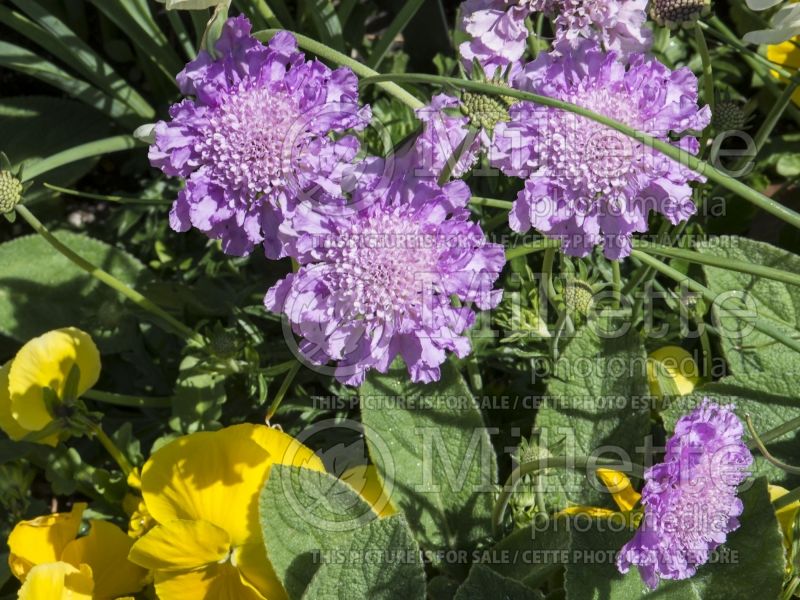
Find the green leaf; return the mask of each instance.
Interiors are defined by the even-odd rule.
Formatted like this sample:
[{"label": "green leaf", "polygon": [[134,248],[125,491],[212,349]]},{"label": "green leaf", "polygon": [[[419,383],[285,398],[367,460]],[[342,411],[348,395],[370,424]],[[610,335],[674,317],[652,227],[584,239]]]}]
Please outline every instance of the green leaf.
[{"label": "green leaf", "polygon": [[470,548],[490,533],[490,521],[496,476],[496,458],[480,412],[461,374],[449,361],[442,366],[441,381],[429,385],[411,384],[405,366],[396,364],[385,374],[371,372],[360,389],[362,421],[371,458],[377,466],[394,505],[404,512],[419,542],[427,549]]},{"label": "green leaf", "polygon": [[399,598],[411,600],[423,600],[425,596],[425,577],[419,548],[412,536],[404,517],[397,515],[384,519],[370,522],[350,535],[340,538],[336,547],[329,555],[332,560],[321,565],[311,581],[303,596],[305,600],[336,600],[342,598],[357,600],[394,600]]},{"label": "green leaf", "polygon": [[[93,109],[73,100],[58,98],[32,96],[0,99],[0,129],[3,133],[0,148],[8,154],[14,170],[22,166],[27,171],[46,157],[84,142],[100,138],[107,134],[109,126],[105,118]],[[63,166],[48,173],[47,181],[56,185],[68,186],[88,172],[96,162],[93,158]],[[37,186],[25,195],[28,200],[42,194],[53,194]]]},{"label": "green leaf", "polygon": [[785,178],[794,177],[800,174],[800,154],[793,154],[785,154],[780,156],[777,161],[775,167],[778,174]]},{"label": "green leaf", "polygon": [[[0,245],[0,262],[3,266],[0,276],[0,332],[22,343],[49,330],[61,327],[74,326],[85,330],[106,346],[120,345],[127,347],[125,339],[117,339],[120,333],[105,331],[102,315],[105,306],[117,306],[120,301],[118,294],[90,276],[56,251],[38,235],[18,238]],[[144,273],[144,266],[137,260],[123,251],[83,235],[66,232],[56,232],[56,237],[89,260],[103,267],[123,282],[135,286]]]},{"label": "green leaf", "polygon": [[[800,318],[800,287],[720,268],[703,267],[708,286],[718,297],[714,310],[722,349],[732,375],[740,382],[753,389],[792,398],[800,398],[797,382],[800,377],[800,354],[790,349],[748,326],[746,318],[722,317],[717,307],[738,308],[737,298],[744,299],[749,309],[788,335],[796,336]],[[765,243],[737,237],[721,237],[699,245],[698,249],[701,253],[773,267],[800,275],[800,257]]]},{"label": "green leaf", "polygon": [[222,408],[226,401],[225,376],[204,369],[205,361],[201,358],[194,356],[187,356],[181,362],[172,402],[173,414],[170,424],[173,430],[185,433],[191,433],[202,430],[217,429],[220,425],[218,421],[222,415]]},{"label": "green leaf", "polygon": [[549,519],[544,524],[540,521],[511,533],[489,550],[487,558],[493,569],[503,576],[522,582],[528,587],[534,589],[543,585],[560,568],[559,557],[568,550],[570,543],[570,535],[565,519]]},{"label": "green leaf", "polygon": [[261,526],[268,556],[277,575],[284,585],[291,599],[300,598],[325,557],[348,541],[353,534],[377,518],[369,505],[349,486],[328,474],[299,468],[275,465],[263,490],[259,502]]},{"label": "green leaf", "polygon": [[[555,365],[553,375],[548,383],[546,400],[537,413],[536,426],[541,432],[540,443],[554,455],[592,456],[619,459],[629,458],[634,462],[640,462],[636,448],[642,446],[650,427],[650,404],[644,400],[648,394],[645,366],[647,354],[637,333],[632,332],[622,337],[600,337],[589,328],[583,328],[569,343]],[[573,504],[614,507],[609,495],[599,483],[589,480],[584,473],[569,469],[562,469],[545,474],[545,498],[554,510],[559,510]],[[618,452],[598,453],[603,446],[611,446],[625,454],[621,456]]]},{"label": "green leaf", "polygon": [[596,521],[592,528],[583,532],[584,527],[573,529],[569,563],[566,569],[566,590],[568,600],[631,600],[645,598],[664,600],[730,600],[734,598],[778,598],[782,586],[784,565],[784,552],[781,532],[769,499],[766,480],[760,477],[741,495],[744,505],[740,528],[730,535],[726,544],[716,551],[715,556],[708,564],[700,567],[694,577],[680,581],[663,581],[655,591],[651,592],[645,587],[635,567],[624,577],[616,569],[614,556],[633,534],[610,527],[607,521]]},{"label": "green leaf", "polygon": [[475,564],[472,568],[468,577],[456,593],[454,600],[484,600],[488,598],[500,598],[504,600],[538,600],[544,597],[541,593],[533,590],[514,580],[504,577],[488,567],[480,564]]}]

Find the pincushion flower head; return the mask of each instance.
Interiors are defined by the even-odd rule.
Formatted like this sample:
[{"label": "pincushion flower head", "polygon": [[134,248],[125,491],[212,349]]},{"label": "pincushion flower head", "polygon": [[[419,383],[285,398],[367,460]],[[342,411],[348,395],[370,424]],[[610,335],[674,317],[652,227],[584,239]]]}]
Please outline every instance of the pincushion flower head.
[{"label": "pincushion flower head", "polygon": [[[464,334],[476,319],[472,304],[480,310],[496,307],[501,298],[501,292],[492,288],[506,260],[501,245],[487,243],[479,225],[470,222],[467,204],[471,195],[468,186],[459,180],[441,187],[428,179],[409,177],[373,185],[365,176],[360,181],[350,203],[342,205],[340,212],[324,216],[296,214],[292,226],[300,235],[294,256],[301,268],[269,289],[265,301],[268,310],[285,314],[293,333],[300,338],[299,351],[313,365],[336,363],[333,373],[340,382],[359,386],[370,368],[386,371],[396,356],[403,357],[413,381],[426,382],[437,380],[448,350],[461,358],[470,352],[470,341]],[[464,305],[454,306],[452,298],[457,297]],[[377,172],[386,172],[378,160]],[[403,172],[412,172],[413,164]]]},{"label": "pincushion flower head", "polygon": [[235,598],[239,600],[275,600],[287,597],[267,557],[259,521],[258,498],[273,464],[284,464],[324,472],[324,466],[312,451],[287,434],[265,426],[243,424],[212,432],[195,433],[178,439],[156,451],[142,468],[141,488],[146,510],[156,525],[135,542],[130,553],[130,561],[153,571],[157,596],[161,600],[182,600],[186,598]]},{"label": "pincushion flower head", "polygon": [[520,60],[524,54],[529,33],[525,20],[532,12],[542,12],[553,18],[556,31],[555,43],[557,47],[564,43],[575,46],[580,40],[589,39],[602,44],[607,49],[623,54],[648,51],[652,42],[652,33],[645,25],[647,0],[468,0],[462,4],[462,29],[473,38],[458,48],[467,68],[471,68],[473,61],[477,61],[487,73],[495,73]]},{"label": "pincushion flower head", "polygon": [[[509,175],[526,178],[524,190],[520,192],[509,217],[511,228],[522,233],[533,227],[549,237],[560,239],[566,255],[585,256],[602,243],[606,257],[617,260],[630,254],[632,233],[647,231],[650,211],[662,214],[674,225],[696,213],[690,182],[704,180],[683,165],[638,142],[595,121],[558,109],[521,101],[510,108],[510,120],[496,125],[490,157],[493,165]],[[698,109],[697,79],[687,67],[672,71],[657,61],[641,55],[632,56],[628,62],[620,62],[615,52],[605,53],[588,41],[564,54],[543,54],[527,65],[515,83],[515,87],[582,106],[694,154],[700,145],[692,133],[708,126],[711,117],[709,108]]]},{"label": "pincushion flower head", "polygon": [[19,351],[13,360],[0,367],[0,428],[13,440],[26,439],[54,446],[58,443],[60,436],[56,423],[60,421],[64,423],[80,409],[79,397],[96,384],[100,374],[101,363],[98,349],[88,334],[76,328],[66,328],[51,331],[29,341]]},{"label": "pincushion flower head", "polygon": [[306,61],[291,33],[278,32],[266,47],[250,35],[251,24],[242,16],[227,20],[216,46],[216,58],[204,50],[177,77],[181,92],[190,97],[170,108],[171,121],[159,122],[155,128],[155,142],[150,149],[150,162],[168,175],[187,180],[170,212],[170,225],[178,232],[195,227],[211,238],[220,240],[226,254],[245,255],[262,242],[268,256],[275,258],[284,254],[278,233],[284,214],[300,201],[324,203],[329,195],[339,195],[342,172],[358,151],[358,141],[350,135],[331,136],[352,129],[362,129],[370,120],[370,109],[358,106],[357,78],[348,68],[330,69],[318,61]]},{"label": "pincushion flower head", "polygon": [[681,580],[693,576],[698,568],[709,560],[713,551],[725,542],[728,534],[738,528],[743,505],[737,494],[737,488],[747,477],[753,458],[742,438],[745,429],[730,406],[720,406],[704,399],[703,404],[677,421],[673,437],[667,442],[665,460],[646,471],[642,499],[645,513],[640,527],[632,540],[623,547],[617,557],[617,566],[622,573],[627,573],[631,566],[637,566],[644,582],[653,590],[661,579]]},{"label": "pincushion flower head", "polygon": [[8,538],[10,571],[23,583],[18,596],[20,600],[104,600],[133,594],[143,589],[147,576],[147,571],[126,560],[134,541],[114,524],[99,520],[90,520],[88,534],[79,537],[83,514],[88,505],[80,503],[74,505],[71,512],[48,515],[18,523]]}]

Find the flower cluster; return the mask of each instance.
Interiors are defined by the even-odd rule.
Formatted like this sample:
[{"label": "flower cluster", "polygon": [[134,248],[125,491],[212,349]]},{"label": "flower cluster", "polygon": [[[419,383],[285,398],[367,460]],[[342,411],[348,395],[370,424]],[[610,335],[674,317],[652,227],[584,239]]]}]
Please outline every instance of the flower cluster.
[{"label": "flower cluster", "polygon": [[244,16],[228,20],[216,45],[217,58],[204,51],[177,76],[181,93],[195,98],[184,100],[170,108],[171,121],[156,124],[154,145],[150,148],[150,161],[168,175],[186,178],[186,184],[170,212],[170,224],[178,232],[195,227],[221,243],[226,254],[245,255],[262,242],[268,257],[277,258],[284,254],[278,232],[286,212],[303,200],[322,202],[330,195],[340,195],[343,172],[358,152],[358,141],[350,135],[333,138],[329,134],[364,128],[370,120],[369,107],[359,107],[356,76],[347,68],[332,70],[318,61],[306,61],[291,33],[280,32],[265,46],[250,36],[250,24]]},{"label": "flower cluster", "polygon": [[499,303],[500,293],[490,290],[504,265],[503,247],[487,243],[479,226],[469,221],[469,189],[463,182],[439,188],[429,177],[419,177],[413,153],[387,162],[369,157],[356,164],[357,141],[345,132],[364,128],[370,117],[369,108],[359,108],[356,77],[348,69],[329,70],[319,62],[305,62],[291,34],[279,33],[265,47],[250,36],[246,18],[229,19],[217,44],[218,59],[204,52],[179,75],[180,90],[195,97],[171,108],[172,121],[156,125],[156,141],[150,152],[151,162],[169,175],[186,177],[186,186],[170,212],[172,227],[182,232],[194,226],[222,242],[225,252],[242,255],[262,243],[269,258],[292,257],[301,265],[300,271],[277,283],[266,296],[268,309],[285,313],[300,341],[299,352],[314,365],[337,362],[335,373],[340,382],[360,384],[369,368],[387,369],[395,355],[403,356],[414,381],[436,380],[447,350],[465,357],[471,346],[463,334],[476,318],[471,306],[451,307],[451,296],[483,310]]},{"label": "flower cluster", "polygon": [[[521,233],[533,227],[548,236],[561,240],[566,254],[584,256],[601,243],[608,258],[619,259],[630,254],[632,233],[647,231],[650,212],[662,213],[673,225],[696,213],[690,182],[703,180],[679,161],[669,159],[656,150],[595,121],[560,109],[548,108],[512,97],[464,93],[460,99],[444,95],[436,96],[431,104],[417,112],[424,129],[415,148],[424,173],[438,176],[448,171],[458,179],[475,166],[481,151],[487,151],[491,165],[510,176],[526,179],[509,219],[510,228]],[[464,29],[474,37],[459,48],[466,64],[478,63],[482,71],[472,77],[571,103],[610,118],[694,155],[700,149],[695,134],[710,125],[710,108],[698,108],[698,81],[688,68],[673,70],[641,53],[652,43],[645,23],[645,2],[562,0],[519,2],[473,0],[463,3]],[[558,31],[553,50],[526,64],[520,62],[528,33],[524,18],[531,10],[554,14]],[[461,115],[451,114],[459,106]]]},{"label": "flower cluster", "polygon": [[729,406],[719,406],[705,399],[701,405],[676,423],[674,434],[667,444],[664,461],[646,471],[642,500],[645,511],[644,519],[634,538],[623,547],[618,556],[617,564],[620,571],[626,573],[632,565],[637,566],[644,581],[651,588],[656,588],[660,579],[686,579],[695,574],[697,568],[709,560],[712,552],[726,540],[727,534],[738,528],[743,505],[737,494],[737,488],[746,478],[753,458],[742,438],[744,432],[742,424]]}]

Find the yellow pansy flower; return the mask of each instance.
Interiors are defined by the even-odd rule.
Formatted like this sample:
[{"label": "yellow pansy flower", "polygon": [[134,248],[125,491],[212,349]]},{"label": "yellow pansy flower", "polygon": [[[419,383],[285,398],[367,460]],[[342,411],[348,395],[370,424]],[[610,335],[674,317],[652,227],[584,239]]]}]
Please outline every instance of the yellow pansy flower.
[{"label": "yellow pansy flower", "polygon": [[[791,548],[794,538],[793,528],[795,520],[800,509],[800,501],[796,501],[776,511],[776,516],[780,524],[784,537],[784,544],[787,549]],[[781,486],[769,485],[768,488],[770,496],[771,503],[790,492]]]},{"label": "yellow pansy flower", "polygon": [[641,495],[636,491],[626,475],[618,471],[602,468],[596,470],[596,474],[609,491],[620,511],[614,511],[606,508],[586,506],[573,506],[560,511],[556,516],[586,515],[592,517],[609,517],[620,513],[627,514],[632,512],[641,499]]},{"label": "yellow pansy flower", "polygon": [[143,588],[148,572],[126,560],[134,541],[112,523],[96,520],[89,521],[90,529],[87,535],[78,538],[83,513],[88,505],[79,502],[69,513],[53,514],[18,523],[8,538],[10,570],[23,584],[19,596],[20,600],[51,600],[88,599],[107,600],[137,592]]},{"label": "yellow pansy flower", "polygon": [[[781,43],[767,46],[767,57],[770,61],[780,65],[787,69],[794,71],[800,68],[800,49],[797,45],[800,41],[800,35],[794,38]],[[792,99],[794,103],[800,107],[800,88],[794,92]],[[773,76],[778,77],[778,72],[772,71]]]},{"label": "yellow pansy flower", "polygon": [[130,553],[131,561],[154,571],[156,591],[160,600],[182,600],[186,598],[234,598],[242,600],[285,599],[286,594],[266,556],[258,514],[258,497],[273,464],[291,465],[324,472],[324,465],[314,453],[289,435],[266,426],[243,424],[212,432],[199,432],[178,439],[155,452],[142,469],[141,488],[146,510],[156,525],[136,542]]},{"label": "yellow pansy flower", "polygon": [[666,346],[651,353],[647,360],[647,377],[651,395],[660,397],[667,395],[686,395],[692,392],[700,380],[698,367],[691,354],[679,346]]},{"label": "yellow pansy flower", "polygon": [[[20,440],[30,435],[44,430],[59,416],[53,413],[58,409],[57,403],[66,399],[65,394],[81,395],[97,383],[100,372],[100,356],[96,346],[88,334],[76,328],[65,328],[52,331],[31,340],[22,347],[13,360],[0,368],[0,427],[13,440]],[[35,441],[55,446],[58,442],[60,435],[56,432]],[[72,372],[79,374],[76,381],[69,381]],[[72,384],[74,389],[67,389]]]},{"label": "yellow pansy flower", "polygon": [[340,479],[352,487],[370,505],[381,519],[396,514],[397,510],[392,504],[389,496],[386,492],[383,482],[377,469],[374,465],[358,465],[347,470],[343,473]]},{"label": "yellow pansy flower", "polygon": [[56,562],[39,565],[33,568],[20,589],[18,595],[19,600],[93,600],[94,586],[91,569],[86,565],[77,568],[66,562]]}]

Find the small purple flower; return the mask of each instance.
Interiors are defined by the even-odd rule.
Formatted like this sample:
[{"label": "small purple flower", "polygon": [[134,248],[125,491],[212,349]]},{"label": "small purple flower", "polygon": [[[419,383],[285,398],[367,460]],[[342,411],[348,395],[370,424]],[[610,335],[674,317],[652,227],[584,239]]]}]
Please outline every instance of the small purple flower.
[{"label": "small purple flower", "polygon": [[606,50],[612,50],[623,56],[632,53],[648,52],[652,44],[652,31],[645,25],[647,18],[646,9],[648,4],[647,0],[560,0],[560,6],[555,14],[556,37],[556,47],[561,46],[563,41],[574,47],[584,39],[599,41]]},{"label": "small purple flower", "polygon": [[[509,175],[526,178],[524,190],[520,192],[509,217],[512,230],[524,232],[533,227],[552,238],[561,239],[564,252],[572,256],[584,256],[601,243],[608,258],[617,259],[630,255],[632,232],[647,232],[650,211],[661,213],[674,225],[696,213],[690,182],[704,180],[683,165],[622,134],[585,117],[527,102],[518,102],[510,108],[510,120],[496,125],[489,157],[493,165]],[[641,55],[632,55],[627,63],[619,61],[615,52],[606,53],[587,41],[562,53],[543,54],[526,66],[513,85],[517,88],[576,104],[623,123],[695,155],[700,145],[690,132],[704,129],[710,121],[710,108],[698,109],[697,79],[687,67],[672,71],[657,61]],[[683,136],[673,142],[673,135]]]},{"label": "small purple flower", "polygon": [[[498,305],[502,291],[492,289],[506,261],[502,245],[488,243],[479,225],[470,221],[467,206],[471,193],[465,182],[457,181],[441,187],[429,179],[416,179],[409,173],[413,165],[404,164],[399,177],[388,180],[368,173],[386,173],[382,159],[370,159],[349,203],[343,202],[339,211],[305,211],[302,206],[292,216],[290,226],[297,240],[287,248],[301,267],[269,289],[264,303],[270,311],[286,314],[294,334],[300,338],[299,352],[314,365],[336,364],[333,374],[340,382],[359,386],[370,368],[386,372],[396,355],[403,357],[413,382],[437,381],[448,351],[464,358],[470,351],[470,340],[464,333],[475,321],[473,305],[482,311]],[[456,297],[464,304],[454,307],[451,298]],[[398,160],[409,162],[409,155]]]},{"label": "small purple flower", "polygon": [[359,108],[357,78],[348,68],[330,69],[318,61],[305,61],[291,33],[280,32],[265,46],[250,36],[251,23],[242,16],[227,20],[216,46],[216,58],[204,51],[176,77],[182,93],[194,99],[186,99],[170,108],[171,120],[155,125],[156,142],[150,149],[150,162],[169,176],[186,178],[186,187],[180,193],[170,213],[170,224],[175,231],[186,231],[194,226],[211,238],[221,240],[225,253],[244,256],[262,242],[269,257],[276,258],[285,254],[278,231],[285,214],[301,200],[324,202],[341,194],[341,177],[358,150],[358,141],[352,136],[333,137],[329,134],[364,128],[370,120],[369,107]]},{"label": "small purple flower", "polygon": [[525,20],[532,12],[542,12],[553,18],[556,30],[555,47],[574,46],[586,39],[597,41],[607,50],[613,50],[621,54],[647,52],[652,44],[652,32],[645,26],[647,0],[467,0],[462,5],[462,29],[473,38],[460,46],[459,51],[468,70],[476,59],[490,77],[521,59],[526,49],[526,43],[529,33]]},{"label": "small purple flower", "polygon": [[709,560],[712,552],[725,542],[728,534],[738,528],[743,505],[737,494],[737,488],[747,477],[754,457],[742,440],[743,426],[730,407],[714,404],[706,398],[700,406],[677,422],[673,436],[667,443],[664,461],[646,471],[642,500],[645,511],[644,519],[633,539],[622,548],[617,558],[619,572],[626,573],[632,565],[637,566],[644,582],[652,589],[656,588],[660,579],[681,580],[693,576],[698,568]]},{"label": "small purple flower", "polygon": [[551,12],[558,0],[467,0],[461,5],[462,17],[462,29],[472,37],[470,41],[462,43],[459,50],[468,70],[471,69],[473,60],[477,60],[490,78],[521,58],[525,52],[528,31],[525,20],[531,12]]}]

